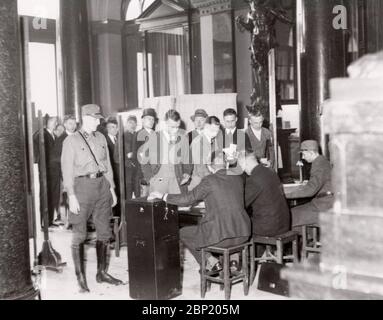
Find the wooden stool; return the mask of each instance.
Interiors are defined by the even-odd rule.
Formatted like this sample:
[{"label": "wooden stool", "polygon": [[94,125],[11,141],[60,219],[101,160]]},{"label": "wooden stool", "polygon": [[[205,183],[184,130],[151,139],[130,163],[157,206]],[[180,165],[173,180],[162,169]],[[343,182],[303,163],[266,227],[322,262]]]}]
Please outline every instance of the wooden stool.
[{"label": "wooden stool", "polygon": [[[320,229],[319,225],[315,224],[311,224],[313,225],[306,225],[302,226],[302,244],[301,257],[302,261],[303,261],[307,260],[309,252],[310,253],[315,253],[320,254],[321,252],[321,244],[319,241],[320,233]],[[308,238],[308,234],[311,230],[313,235],[313,241],[311,246]]]},{"label": "wooden stool", "polygon": [[[218,283],[222,285],[225,293],[225,299],[228,300],[230,299],[232,284],[242,281],[243,283],[244,294],[247,296],[249,291],[249,280],[248,257],[248,251],[252,243],[248,242],[241,245],[228,248],[213,247],[202,248],[201,284],[201,297],[204,298],[207,290],[210,286],[211,283]],[[220,256],[220,262],[223,257],[223,271],[219,272],[219,276],[213,277],[218,272],[210,272],[205,269],[206,263],[206,253],[212,253]],[[242,267],[240,271],[231,273],[230,270],[230,256],[235,253],[242,253]]]},{"label": "wooden stool", "polygon": [[[261,261],[275,261],[276,263],[283,264],[285,260],[289,260],[293,259],[294,263],[298,262],[298,233],[294,231],[290,231],[286,233],[278,236],[272,237],[253,236],[252,241],[250,252],[250,277],[251,285],[254,281],[255,277],[255,263]],[[257,257],[255,252],[258,245],[266,246],[266,257]],[[292,244],[292,255],[285,255],[284,248],[286,244]],[[276,247],[276,255],[272,254],[271,247]]]}]

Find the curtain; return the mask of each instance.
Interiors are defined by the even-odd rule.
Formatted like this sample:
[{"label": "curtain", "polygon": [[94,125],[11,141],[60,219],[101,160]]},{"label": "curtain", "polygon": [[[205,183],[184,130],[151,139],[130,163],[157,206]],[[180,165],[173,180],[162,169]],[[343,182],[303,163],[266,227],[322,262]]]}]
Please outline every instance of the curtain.
[{"label": "curtain", "polygon": [[187,45],[185,39],[185,33],[183,27],[182,27],[172,29],[148,32],[147,37],[148,70],[149,82],[149,97],[155,97],[173,95],[181,95],[187,93],[184,82],[187,64],[187,53],[188,55]]}]

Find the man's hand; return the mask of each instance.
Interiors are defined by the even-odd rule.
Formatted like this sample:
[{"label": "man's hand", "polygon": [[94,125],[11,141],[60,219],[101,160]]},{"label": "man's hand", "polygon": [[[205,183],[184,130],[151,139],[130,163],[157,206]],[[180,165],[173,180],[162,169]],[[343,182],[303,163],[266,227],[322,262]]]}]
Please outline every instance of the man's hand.
[{"label": "man's hand", "polygon": [[112,208],[114,208],[117,204],[117,197],[114,189],[112,188],[110,189],[112,196],[113,201],[112,204]]},{"label": "man's hand", "polygon": [[132,159],[133,156],[133,152],[129,152],[128,154],[127,152],[127,157],[128,159]]},{"label": "man's hand", "polygon": [[184,185],[190,180],[191,176],[188,174],[184,173],[183,176],[183,178],[180,184],[181,186]]},{"label": "man's hand", "polygon": [[76,196],[73,194],[74,195],[69,195],[69,209],[73,214],[78,215],[79,215],[80,211],[80,206]]},{"label": "man's hand", "polygon": [[163,198],[163,194],[159,192],[155,191],[153,192],[151,192],[150,195],[149,195],[147,200],[150,201],[156,199],[161,199]]}]

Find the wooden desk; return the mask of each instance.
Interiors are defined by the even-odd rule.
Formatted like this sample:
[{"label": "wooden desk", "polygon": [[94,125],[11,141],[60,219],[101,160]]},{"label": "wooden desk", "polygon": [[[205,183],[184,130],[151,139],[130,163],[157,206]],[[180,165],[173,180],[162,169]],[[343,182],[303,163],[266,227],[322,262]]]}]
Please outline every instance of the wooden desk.
[{"label": "wooden desk", "polygon": [[306,203],[312,200],[310,199],[312,198],[298,198],[290,197],[288,193],[294,191],[300,187],[308,183],[305,181],[302,183],[288,184],[284,184],[283,187],[286,199],[287,199],[290,207],[295,207]]},{"label": "wooden desk", "polygon": [[181,228],[189,226],[197,225],[203,216],[206,211],[204,208],[197,208],[193,207],[189,209],[180,208],[178,209],[179,221],[179,227]]}]

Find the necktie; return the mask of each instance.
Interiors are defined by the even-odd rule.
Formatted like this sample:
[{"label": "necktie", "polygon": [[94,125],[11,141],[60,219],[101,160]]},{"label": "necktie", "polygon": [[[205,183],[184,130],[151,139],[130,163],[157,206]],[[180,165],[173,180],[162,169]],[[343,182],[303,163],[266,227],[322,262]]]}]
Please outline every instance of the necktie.
[{"label": "necktie", "polygon": [[229,132],[227,136],[227,140],[226,147],[229,147],[231,143],[232,145],[233,141],[233,135],[232,131],[229,131]]}]

